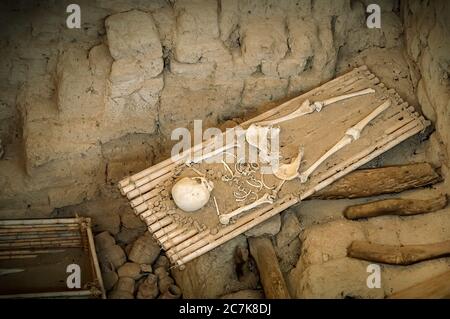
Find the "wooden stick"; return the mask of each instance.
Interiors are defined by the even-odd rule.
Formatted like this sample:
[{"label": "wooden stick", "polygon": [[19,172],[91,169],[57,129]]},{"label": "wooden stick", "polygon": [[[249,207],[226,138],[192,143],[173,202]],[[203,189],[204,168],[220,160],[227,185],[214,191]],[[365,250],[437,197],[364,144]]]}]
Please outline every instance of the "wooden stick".
[{"label": "wooden stick", "polygon": [[163,244],[168,240],[175,237],[180,234],[187,230],[189,228],[185,227],[180,227],[157,239],[160,244]]},{"label": "wooden stick", "polygon": [[166,253],[166,254],[170,259],[172,255],[177,254],[183,250],[184,249],[192,245],[210,234],[210,230],[205,230],[188,239],[169,249]]},{"label": "wooden stick", "polygon": [[181,226],[179,224],[174,222],[163,228],[158,231],[156,231],[153,235],[154,238],[157,239],[161,238],[163,236],[168,234],[179,227]]},{"label": "wooden stick", "polygon": [[84,219],[85,218],[78,217],[76,218],[59,218],[39,219],[35,219],[13,220],[0,220],[0,226],[23,226],[27,225],[32,226],[48,225],[63,224],[70,224],[75,225],[81,223]]},{"label": "wooden stick", "polygon": [[175,169],[177,165],[181,164],[178,161],[168,166],[154,172],[126,186],[122,189],[123,194],[126,194],[131,191],[158,178],[167,173],[169,173]]},{"label": "wooden stick", "polygon": [[[140,216],[143,216],[145,217],[141,218],[141,220],[145,221],[145,223],[149,226],[161,219],[168,215],[167,214],[166,211],[162,211],[156,212],[148,211],[144,213]],[[147,214],[146,213],[150,213],[148,214]],[[144,214],[146,215],[144,216]]]},{"label": "wooden stick", "polygon": [[131,206],[134,207],[135,207],[156,196],[159,195],[160,191],[159,189],[154,189],[149,192],[146,193],[141,196],[137,197],[134,199],[130,201]]},{"label": "wooden stick", "polygon": [[21,247],[25,247],[23,248],[30,247],[38,247],[42,248],[53,247],[80,247],[82,241],[78,240],[73,240],[75,241],[53,241],[47,242],[49,241],[43,242],[45,241],[37,242],[15,243],[0,243],[0,248]]},{"label": "wooden stick", "polygon": [[379,200],[367,203],[349,206],[344,211],[344,216],[349,219],[355,219],[373,217],[387,215],[395,215],[404,216],[428,213],[444,208],[447,204],[447,199],[446,195],[440,195],[440,196],[425,200],[413,199],[405,199],[399,198]]},{"label": "wooden stick", "polygon": [[187,231],[171,239],[167,240],[164,244],[165,250],[168,250],[174,246],[190,238],[198,233],[197,229],[188,229]]},{"label": "wooden stick", "polygon": [[346,198],[353,198],[366,197],[390,193],[397,193],[408,189],[426,186],[441,181],[441,177],[429,163],[418,163],[416,164],[411,164],[378,168],[357,170],[338,180],[325,189],[313,195],[313,198],[329,199]]},{"label": "wooden stick", "polygon": [[39,254],[56,253],[60,253],[65,251],[65,249],[44,249],[46,250],[41,249],[37,249],[35,250],[14,250],[4,251],[0,251],[0,255],[14,255],[33,254]]},{"label": "wooden stick", "polygon": [[27,254],[25,255],[8,255],[6,256],[2,255],[0,256],[0,260],[5,260],[22,259],[35,258],[39,255],[33,254]]},{"label": "wooden stick", "polygon": [[168,216],[164,218],[160,220],[159,220],[154,223],[150,225],[148,225],[148,230],[152,233],[153,233],[162,228],[168,225],[173,222],[173,218],[169,216]]},{"label": "wooden stick", "polygon": [[450,298],[450,270],[440,274],[432,277],[422,282],[400,291],[393,294],[387,297],[389,299],[429,299]]},{"label": "wooden stick", "polygon": [[133,208],[136,215],[138,215],[154,207],[155,200],[156,201],[157,201],[159,196],[156,196],[151,199]]},{"label": "wooden stick", "polygon": [[167,180],[173,176],[174,173],[175,172],[171,171],[167,173],[144,185],[133,190],[126,194],[126,195],[128,199],[132,199],[149,191],[159,184]]},{"label": "wooden stick", "polygon": [[90,220],[84,224],[88,238],[89,247],[89,251],[91,255],[92,260],[91,260],[94,267],[94,269],[99,288],[100,288],[102,299],[106,299],[106,295],[104,287],[104,285],[100,268],[98,258],[95,247],[93,233],[92,233]]},{"label": "wooden stick", "polygon": [[45,236],[52,237],[50,236],[63,237],[67,236],[71,235],[71,236],[80,234],[80,230],[71,230],[67,231],[63,231],[55,232],[57,231],[45,232],[14,232],[0,233],[0,240],[10,238],[18,238],[16,239],[23,238],[39,238]]},{"label": "wooden stick", "polygon": [[44,242],[63,242],[75,240],[80,240],[81,236],[63,237],[48,237],[42,236],[44,237],[34,238],[15,239],[1,240],[0,241],[0,245],[6,244],[9,243],[23,243]]},{"label": "wooden stick", "polygon": [[257,267],[259,271],[261,281],[264,291],[266,299],[290,299],[290,295],[280,269],[274,248],[270,239],[266,237],[252,237],[248,239],[250,252],[256,262]]},{"label": "wooden stick", "polygon": [[393,245],[385,245],[367,242],[368,241],[353,241],[347,250],[347,255],[354,258],[383,263],[397,265],[408,265],[422,261],[450,255],[450,240],[442,242],[430,244],[397,246]]}]

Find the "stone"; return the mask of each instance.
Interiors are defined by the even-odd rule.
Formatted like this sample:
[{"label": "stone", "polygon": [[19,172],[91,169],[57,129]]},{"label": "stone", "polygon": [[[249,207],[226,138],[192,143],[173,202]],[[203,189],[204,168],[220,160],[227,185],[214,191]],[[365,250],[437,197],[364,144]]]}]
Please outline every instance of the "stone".
[{"label": "stone", "polygon": [[114,299],[134,299],[135,284],[135,280],[133,278],[127,277],[119,277],[119,278],[115,286],[113,291],[109,294],[109,298]]},{"label": "stone", "polygon": [[122,244],[129,244],[134,242],[137,238],[145,233],[146,229],[145,227],[143,228],[139,228],[129,229],[125,227],[121,227],[121,229],[119,233],[115,236],[118,242]]},{"label": "stone", "polygon": [[198,0],[190,1],[182,0],[175,3],[176,24],[175,50],[174,52],[176,60],[182,63],[197,63],[201,57],[205,56],[218,42],[219,32],[217,12],[217,1]]},{"label": "stone", "polygon": [[420,102],[421,109],[423,113],[426,118],[434,123],[436,123],[437,117],[436,118],[436,113],[432,105],[428,96],[427,90],[425,86],[425,82],[424,79],[421,79],[418,84],[417,89],[417,97],[419,104]]},{"label": "stone", "polygon": [[264,292],[261,290],[255,290],[245,289],[247,290],[242,290],[227,294],[220,297],[220,299],[264,299]]},{"label": "stone", "polygon": [[303,269],[309,265],[318,265],[329,261],[335,259],[341,258],[347,256],[347,247],[355,240],[366,240],[366,238],[361,225],[357,222],[342,220],[338,220],[308,228],[301,234],[302,247],[302,251],[297,268]]},{"label": "stone", "polygon": [[170,266],[170,262],[168,258],[164,255],[160,255],[155,262],[154,267],[157,268],[162,268],[167,270],[165,271],[168,271]]},{"label": "stone", "polygon": [[277,247],[281,248],[288,244],[292,241],[297,238],[302,231],[302,227],[299,221],[294,212],[289,211],[282,215],[282,223],[280,231],[276,236],[276,243]]},{"label": "stone", "polygon": [[137,60],[131,59],[120,59],[122,60],[115,61],[112,65],[110,76],[110,96],[113,98],[130,95],[132,93],[142,87],[142,84],[144,80],[144,76],[138,64]]},{"label": "stone", "polygon": [[106,78],[110,72],[113,59],[110,54],[108,46],[104,44],[100,44],[90,49],[89,54],[89,67],[93,75],[102,77]]},{"label": "stone", "polygon": [[99,252],[98,255],[100,265],[104,271],[109,271],[117,269],[121,266],[126,262],[126,258],[125,254],[123,250],[120,246],[116,245],[111,246],[107,247]]},{"label": "stone", "polygon": [[56,99],[60,117],[72,120],[78,118],[97,118],[103,111],[104,85],[104,81],[96,81],[91,75],[86,51],[74,46],[69,46],[63,51],[58,58],[56,73]]},{"label": "stone", "polygon": [[157,242],[155,241],[150,233],[146,232],[146,233],[137,239],[133,245],[131,250],[129,254],[129,260],[139,264],[152,264],[157,258],[159,256],[160,248]]},{"label": "stone", "polygon": [[157,282],[157,277],[153,274],[149,274],[143,283],[141,283],[138,289],[137,295],[137,299],[154,299],[158,296],[159,292],[159,290]]},{"label": "stone", "polygon": [[127,207],[129,209],[127,209],[120,214],[121,222],[121,223],[125,228],[132,229],[140,228],[140,229],[144,228],[145,229],[146,228],[145,224],[139,217],[135,215],[133,211]]},{"label": "stone", "polygon": [[110,271],[102,273],[102,276],[104,287],[106,291],[110,291],[115,285],[117,282],[119,278],[116,272],[114,271]]},{"label": "stone", "polygon": [[139,264],[131,262],[127,262],[117,269],[117,273],[119,277],[128,277],[132,278],[135,280],[141,279],[139,278],[143,275],[141,275],[141,268]]},{"label": "stone", "polygon": [[146,273],[150,273],[154,270],[152,270],[152,266],[149,264],[140,264],[140,266],[141,272]]},{"label": "stone", "polygon": [[219,23],[220,37],[223,42],[229,41],[232,34],[234,30],[238,27],[239,21],[239,0],[222,0],[220,4]]},{"label": "stone", "polygon": [[296,268],[290,272],[287,280],[291,293],[294,298],[378,298],[384,298],[384,290],[379,288],[370,289],[367,285],[367,278],[368,274],[367,269],[369,262],[350,258],[340,258],[328,262],[322,265],[312,265],[302,271]]},{"label": "stone", "polygon": [[264,61],[271,61],[276,63],[284,57],[288,49],[287,44],[284,23],[281,19],[268,19],[264,20],[256,19],[252,19],[245,27],[243,31],[242,50],[243,57],[246,64],[254,66],[258,65]]},{"label": "stone", "polygon": [[279,214],[277,214],[266,221],[256,226],[249,230],[244,233],[247,237],[256,237],[266,235],[274,236],[275,235],[280,231],[281,223],[281,218]]},{"label": "stone", "polygon": [[95,236],[95,241],[96,249],[99,251],[104,250],[104,249],[115,245],[116,243],[114,237],[110,235],[110,233],[106,231],[103,231]]},{"label": "stone", "polygon": [[267,77],[260,75],[250,77],[245,80],[245,85],[243,94],[242,99],[242,105],[246,107],[256,107],[268,102],[273,101],[280,99],[286,95],[288,84],[288,79],[282,79],[275,77]]},{"label": "stone", "polygon": [[247,242],[245,236],[238,236],[213,250],[193,260],[185,265],[186,268],[182,271],[176,268],[172,270],[172,274],[177,284],[183,292],[183,296],[187,299],[192,298],[217,298],[228,293],[244,289],[257,289],[253,286],[248,286],[248,283],[240,283],[237,277],[234,260],[234,253],[237,246],[247,247]]},{"label": "stone", "polygon": [[144,55],[152,59],[162,58],[162,49],[157,30],[151,14],[146,13],[138,10],[132,10],[109,16],[105,21],[109,49],[113,58],[116,60],[131,58],[135,58]]}]

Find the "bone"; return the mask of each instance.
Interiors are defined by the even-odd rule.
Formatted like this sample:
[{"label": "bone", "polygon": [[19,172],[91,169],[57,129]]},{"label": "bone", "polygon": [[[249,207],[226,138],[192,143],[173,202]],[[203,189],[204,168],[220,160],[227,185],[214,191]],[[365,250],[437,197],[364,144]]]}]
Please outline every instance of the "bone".
[{"label": "bone", "polygon": [[251,209],[266,203],[272,204],[274,200],[272,196],[270,194],[266,193],[265,193],[262,197],[250,204],[239,208],[229,213],[220,215],[219,218],[220,223],[224,225],[228,225],[230,221],[230,219],[243,213]]},{"label": "bone", "polygon": [[287,164],[283,164],[281,165],[273,172],[276,177],[282,180],[291,180],[297,177],[298,175],[298,170],[304,153],[303,148],[300,148],[297,157],[290,162],[292,163]]},{"label": "bone", "polygon": [[334,154],[347,145],[356,140],[359,139],[361,132],[367,124],[389,107],[392,103],[388,100],[382,104],[354,126],[348,129],[345,133],[344,137],[340,140],[314,163],[304,172],[299,175],[300,181],[302,183],[306,183],[310,175],[325,161]]},{"label": "bone", "polygon": [[277,119],[265,121],[257,123],[258,125],[265,126],[275,125],[295,118],[300,117],[304,115],[309,114],[315,111],[318,111],[315,105],[310,103],[309,100],[305,100],[297,109],[290,113],[284,116]]},{"label": "bone", "polygon": [[374,93],[376,91],[372,88],[368,88],[363,90],[327,99],[327,100],[310,103],[309,100],[305,100],[301,105],[301,106],[292,112],[280,118],[263,122],[259,122],[258,125],[262,125],[267,126],[274,125],[300,117],[311,113],[315,111],[320,112],[323,107],[343,100],[362,95]]},{"label": "bone", "polygon": [[213,236],[207,237],[203,240],[198,242],[198,247],[202,244],[204,245],[200,248],[176,261],[176,265],[180,266],[213,249],[219,246],[225,242],[241,234],[255,226],[295,204],[299,201],[297,198],[293,198],[286,201],[275,207],[268,207],[269,209],[264,208],[262,214],[259,210],[250,216],[246,216],[245,220],[241,221],[239,219],[236,223],[237,227],[233,227],[233,229],[223,233],[221,232]]}]

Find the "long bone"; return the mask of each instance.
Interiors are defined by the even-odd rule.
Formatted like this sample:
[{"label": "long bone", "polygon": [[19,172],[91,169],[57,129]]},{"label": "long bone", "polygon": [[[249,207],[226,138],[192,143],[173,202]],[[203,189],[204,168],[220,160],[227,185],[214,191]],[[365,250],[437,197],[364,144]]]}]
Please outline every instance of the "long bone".
[{"label": "long bone", "polygon": [[347,130],[341,140],[340,140],[314,163],[304,172],[299,175],[301,183],[305,183],[308,179],[311,174],[326,160],[331,156],[344,147],[359,138],[362,130],[375,118],[390,106],[391,104],[390,100],[388,100],[379,106],[366,117],[359,122],[355,125]]},{"label": "long bone", "polygon": [[239,208],[229,213],[220,215],[219,218],[220,223],[224,225],[228,225],[232,217],[238,216],[239,215],[251,209],[266,203],[271,204],[273,204],[275,197],[269,193],[265,193],[262,197],[252,203],[245,206]]},{"label": "long bone", "polygon": [[266,162],[270,162],[273,156],[278,156],[278,154],[273,154],[272,151],[268,149],[269,135],[270,132],[270,138],[277,138],[281,129],[272,127],[274,125],[309,114],[315,111],[320,112],[323,107],[343,100],[362,95],[374,93],[376,91],[370,87],[366,89],[334,97],[321,101],[317,101],[312,103],[308,100],[305,100],[297,109],[290,113],[277,119],[258,122],[249,126],[245,133],[246,140],[251,145],[257,148],[260,152],[261,159]]},{"label": "long bone", "polygon": [[311,103],[307,100],[304,101],[299,108],[288,114],[284,116],[277,119],[264,121],[257,123],[257,125],[266,126],[275,125],[304,115],[309,114],[315,111],[320,112],[323,107],[343,100],[362,95],[373,93],[376,91],[372,88],[368,88],[363,90],[330,98],[323,101],[318,101]]}]

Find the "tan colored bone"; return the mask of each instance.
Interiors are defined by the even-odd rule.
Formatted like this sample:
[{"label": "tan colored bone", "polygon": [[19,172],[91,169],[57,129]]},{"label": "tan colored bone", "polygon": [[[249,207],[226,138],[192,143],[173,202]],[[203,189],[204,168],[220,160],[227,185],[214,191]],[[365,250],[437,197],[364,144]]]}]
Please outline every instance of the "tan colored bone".
[{"label": "tan colored bone", "polygon": [[391,104],[390,100],[388,100],[372,111],[370,114],[355,125],[347,130],[341,140],[340,140],[314,163],[304,172],[299,175],[301,183],[305,183],[313,172],[325,161],[334,154],[347,145],[356,140],[359,139],[361,132],[367,124],[389,107]]},{"label": "tan colored bone", "polygon": [[232,218],[241,214],[242,213],[252,209],[265,203],[272,204],[274,200],[272,196],[267,193],[265,193],[262,197],[250,204],[239,208],[229,213],[220,215],[219,218],[220,223],[225,225],[229,224],[231,218]]},{"label": "tan colored bone", "polygon": [[291,180],[297,177],[298,175],[298,170],[304,153],[303,148],[300,148],[297,157],[288,164],[283,164],[281,165],[273,172],[276,177],[282,180]]}]

